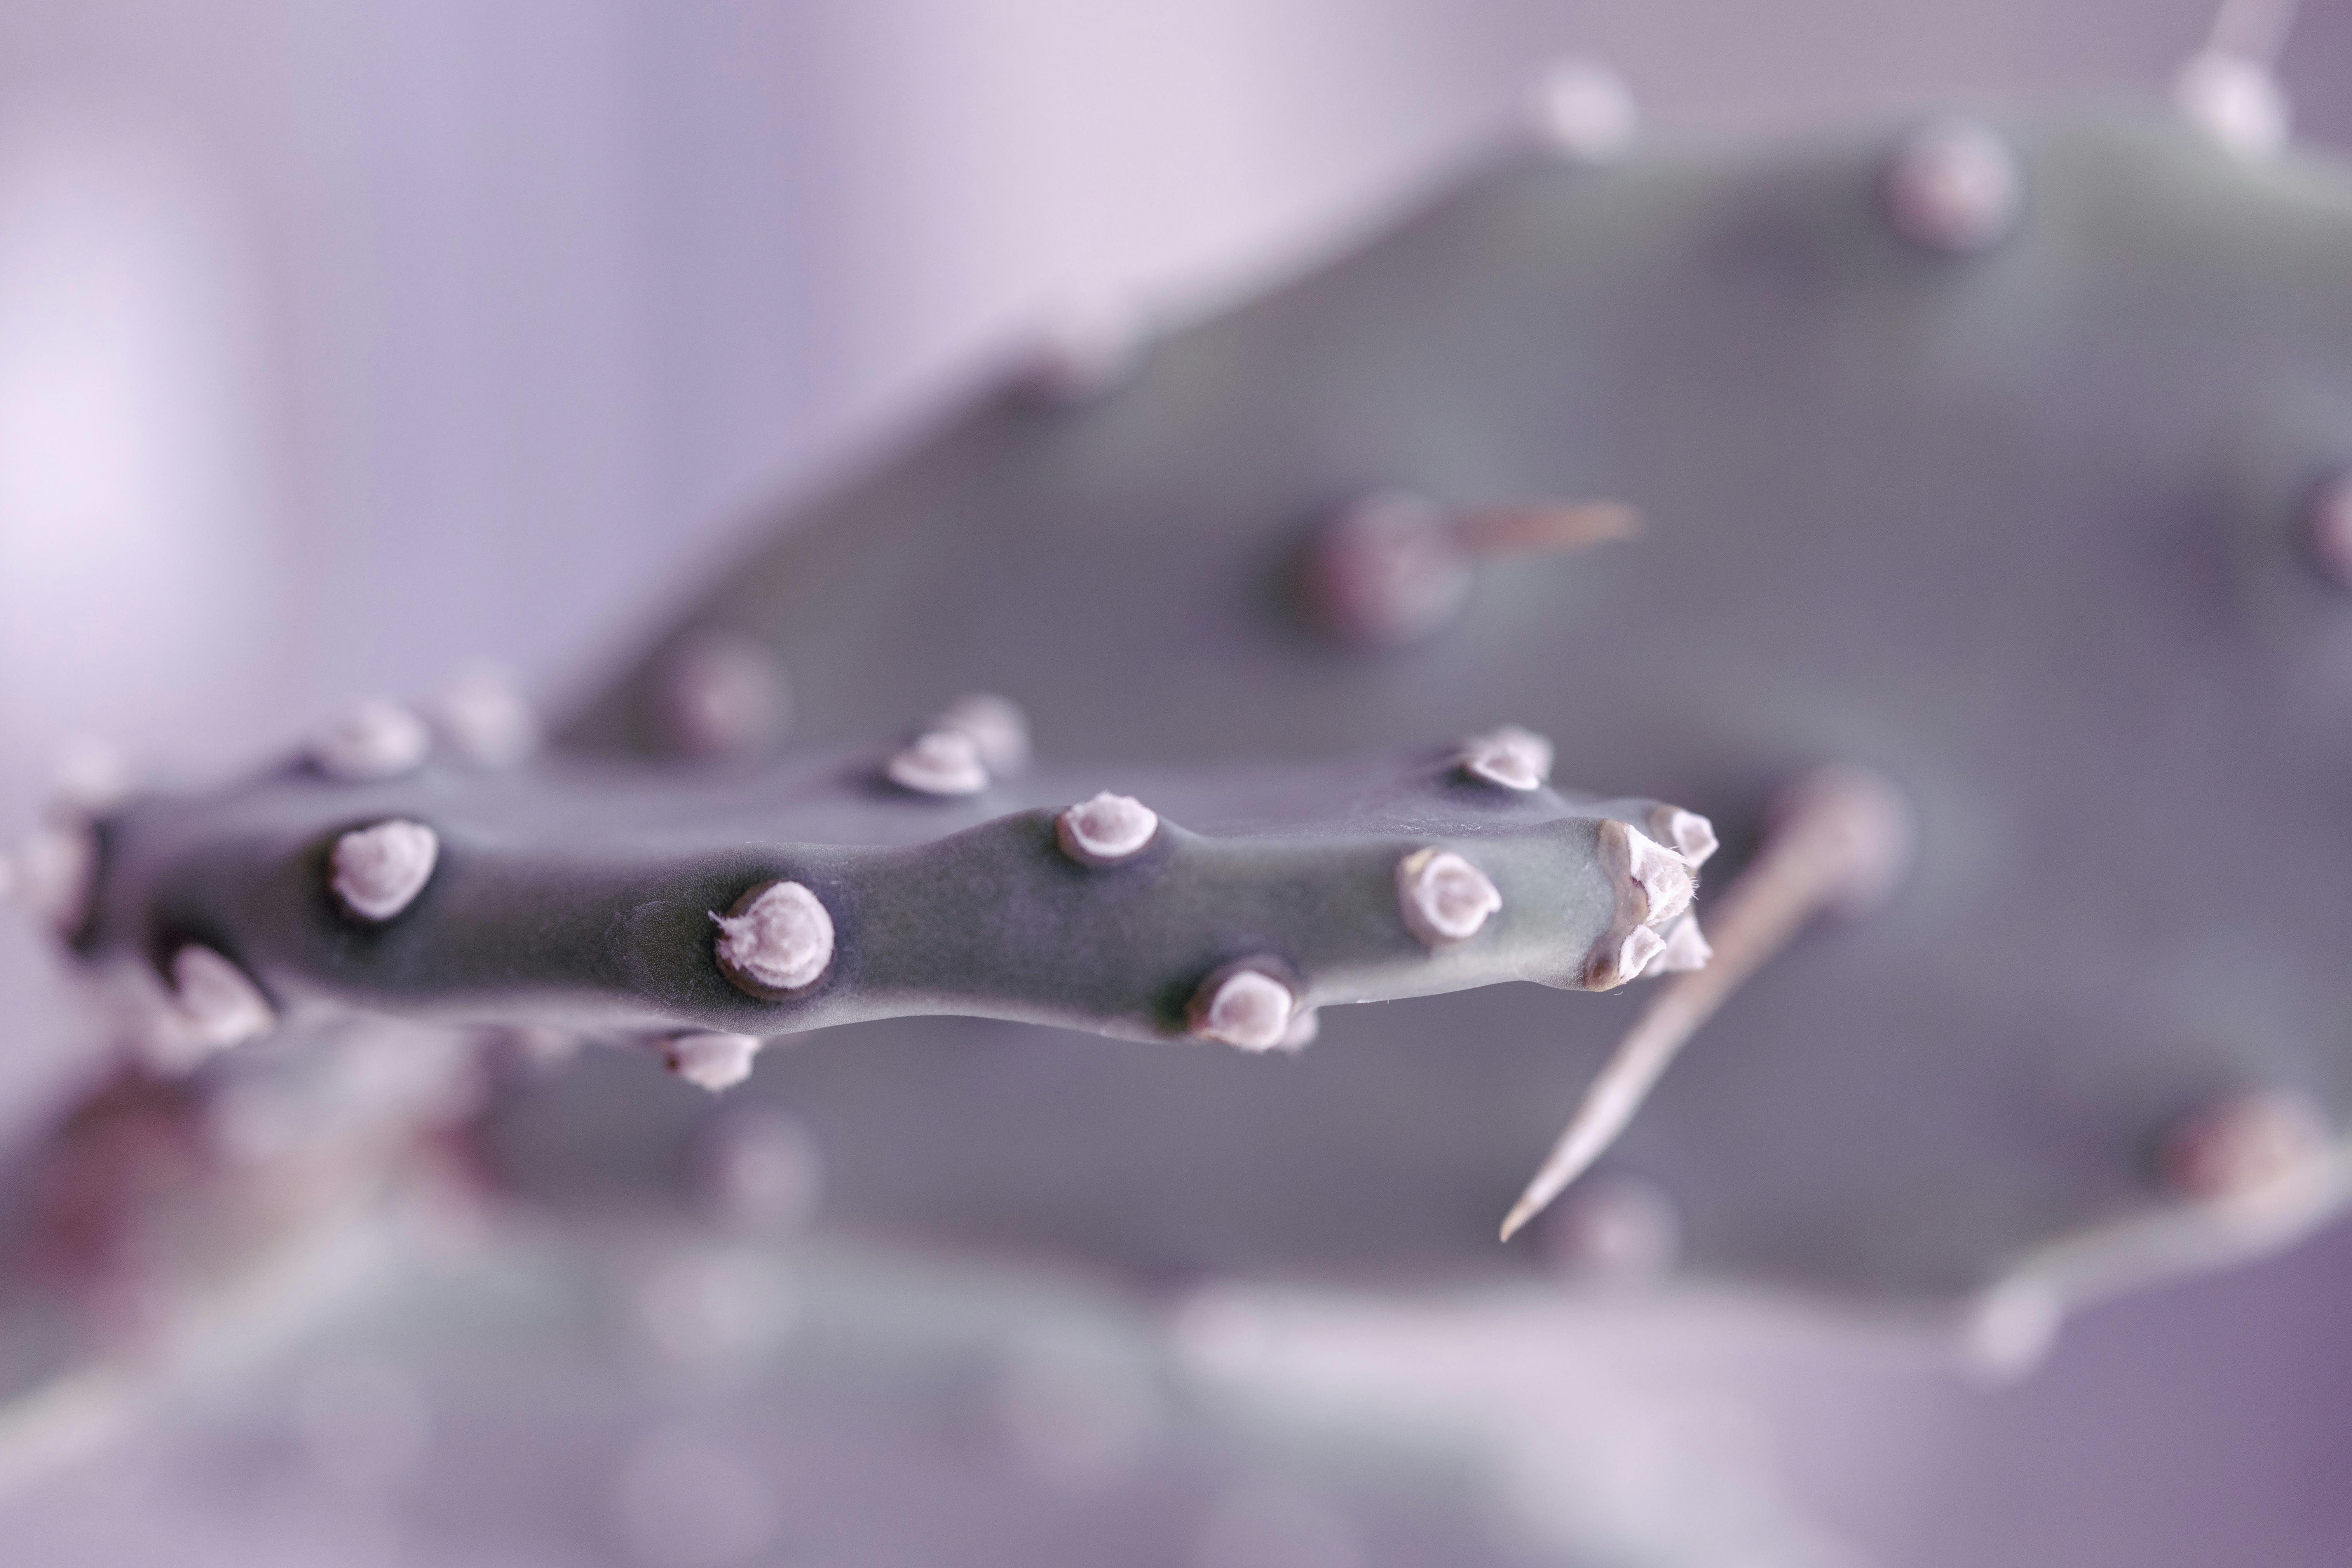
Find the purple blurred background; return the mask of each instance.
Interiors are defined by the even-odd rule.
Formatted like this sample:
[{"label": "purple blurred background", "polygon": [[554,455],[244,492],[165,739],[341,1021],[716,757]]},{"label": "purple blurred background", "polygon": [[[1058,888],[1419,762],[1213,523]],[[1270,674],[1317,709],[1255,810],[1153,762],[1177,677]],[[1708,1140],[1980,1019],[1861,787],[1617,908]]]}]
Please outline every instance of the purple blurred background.
[{"label": "purple blurred background", "polygon": [[[835,0],[822,5],[631,0],[0,0],[0,813],[26,820],[69,733],[100,732],[166,770],[203,771],[280,742],[358,694],[430,689],[476,655],[510,662],[552,703],[579,687],[761,516],[891,437],[1066,301],[1118,292],[1184,315],[1342,238],[1499,133],[1533,71],[1565,51],[1608,59],[1633,82],[1653,137],[1738,141],[1945,105],[2155,100],[2211,23],[2210,0],[1983,0],[1975,5],[1716,0]],[[2094,1310],[2021,1386],[1991,1391],[1902,1359],[1818,1365],[1759,1335],[1781,1466],[1872,1561],[2337,1564],[2352,1559],[2352,1238],[2339,1227],[2286,1258]],[[0,1509],[0,1529],[54,1562],[181,1561],[261,1550],[233,1521],[159,1489],[153,1455]],[[71,1046],[48,959],[16,922],[0,929],[0,1008],[20,1047],[0,1068],[0,1119],[21,1126]],[[2306,5],[2281,68],[2305,140],[2352,141],[2352,5]],[[152,1533],[96,1529],[129,1498],[159,1523]]]}]

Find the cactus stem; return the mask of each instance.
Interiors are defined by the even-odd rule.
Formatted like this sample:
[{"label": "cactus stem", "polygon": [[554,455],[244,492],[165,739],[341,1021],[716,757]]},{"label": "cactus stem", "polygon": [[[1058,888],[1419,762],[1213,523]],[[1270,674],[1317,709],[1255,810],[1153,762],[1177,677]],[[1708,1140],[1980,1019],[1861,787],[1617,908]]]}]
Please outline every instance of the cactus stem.
[{"label": "cactus stem", "polygon": [[823,977],[835,955],[835,935],[832,918],[821,900],[805,886],[793,881],[772,881],[751,889],[726,916],[711,915],[721,931],[715,950],[721,970],[740,988],[760,996],[803,991]]},{"label": "cactus stem", "polygon": [[917,794],[949,796],[976,794],[987,788],[990,774],[982,759],[980,745],[962,730],[936,729],[924,731],[886,763],[883,773],[890,782]]},{"label": "cactus stem", "polygon": [[1096,866],[1111,865],[1138,854],[1150,843],[1158,832],[1159,816],[1132,797],[1104,792],[1061,813],[1055,819],[1055,840],[1066,855],[1084,865]]},{"label": "cactus stem", "polygon": [[1713,959],[1704,969],[1677,974],[1652,999],[1586,1091],[1569,1124],[1501,1226],[1505,1242],[1546,1206],[1616,1141],[1681,1047],[1745,982],[1821,912],[1855,912],[1890,892],[1909,855],[1908,812],[1892,786],[1874,774],[1842,768],[1822,770],[1787,792],[1769,839],[1755,860],[1724,894],[1714,915]]},{"label": "cactus stem", "polygon": [[268,1000],[236,964],[211,948],[193,944],[180,948],[172,960],[171,970],[178,1012],[193,1042],[211,1049],[222,1049],[263,1037],[274,1030],[278,1017]]},{"label": "cactus stem", "polygon": [[1458,854],[1424,848],[1407,855],[1398,863],[1397,875],[1400,906],[1406,925],[1422,942],[1433,948],[1466,940],[1480,931],[1489,917],[1502,909],[1501,894],[1488,877]]},{"label": "cactus stem", "polygon": [[1286,1045],[1293,1028],[1297,998],[1292,989],[1258,964],[1244,963],[1225,966],[1209,976],[1195,994],[1191,1009],[1191,1029],[1196,1036],[1253,1052],[1263,1052]]},{"label": "cactus stem", "polygon": [[356,705],[314,741],[310,753],[314,765],[327,776],[344,782],[371,782],[399,776],[419,768],[431,752],[431,736],[425,723],[407,709],[386,700],[372,699]]},{"label": "cactus stem", "polygon": [[1542,735],[1515,725],[1507,725],[1466,742],[1461,767],[1469,775],[1515,791],[1528,792],[1541,787],[1549,779],[1554,755],[1553,744]]},{"label": "cactus stem", "polygon": [[739,1085],[750,1078],[755,1057],[765,1042],[760,1037],[721,1032],[694,1032],[673,1037],[661,1043],[660,1051],[671,1072],[714,1095]]},{"label": "cactus stem", "polygon": [[438,855],[438,838],[433,829],[413,821],[393,819],[341,835],[331,854],[331,889],[347,909],[363,920],[381,922],[394,917],[413,902],[430,879]]}]

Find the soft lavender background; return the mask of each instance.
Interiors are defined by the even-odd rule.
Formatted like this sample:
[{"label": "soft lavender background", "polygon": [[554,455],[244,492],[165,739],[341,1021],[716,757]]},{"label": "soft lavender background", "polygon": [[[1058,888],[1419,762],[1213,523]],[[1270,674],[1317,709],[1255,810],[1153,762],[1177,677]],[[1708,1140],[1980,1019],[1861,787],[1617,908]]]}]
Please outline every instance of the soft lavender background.
[{"label": "soft lavender background", "polygon": [[[934,401],[1061,298],[1114,285],[1181,310],[1329,241],[1492,135],[1534,67],[1566,48],[1613,60],[1634,83],[1656,135],[1738,139],[1930,105],[2154,96],[2204,33],[2207,0],[1983,0],[1972,5],[1738,0],[847,0],[796,5],[688,0],[0,0],[0,818],[26,820],[55,743],[75,729],[117,736],[163,766],[198,769],[275,742],[355,693],[430,687],[469,654],[505,658],[558,698],[778,496],[816,483]],[[1861,1401],[1783,1401],[1791,1464],[1858,1538],[1891,1563],[2352,1561],[2352,1237],[2339,1230],[2282,1261],[2101,1310],[2074,1325],[2039,1379],[2000,1393],[1912,1374]],[[13,924],[0,931],[0,1013],[13,1026],[0,1105],[29,1106],[64,1046],[42,955]],[[2352,139],[2352,6],[2307,5],[2284,68],[2311,136]]]}]

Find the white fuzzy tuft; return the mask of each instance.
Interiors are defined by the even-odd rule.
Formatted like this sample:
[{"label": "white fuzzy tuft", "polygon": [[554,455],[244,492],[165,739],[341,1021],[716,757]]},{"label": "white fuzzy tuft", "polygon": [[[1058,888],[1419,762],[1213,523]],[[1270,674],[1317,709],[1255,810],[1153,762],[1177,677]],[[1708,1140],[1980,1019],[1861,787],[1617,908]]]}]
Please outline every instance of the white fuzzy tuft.
[{"label": "white fuzzy tuft", "polygon": [[835,952],[835,932],[828,910],[808,888],[796,882],[780,881],[766,885],[740,903],[731,915],[712,917],[721,931],[716,948],[723,969],[732,977],[748,980],[754,987],[770,991],[799,991],[815,983],[828,968]]},{"label": "white fuzzy tuft", "polygon": [[1531,93],[1527,114],[1528,126],[1540,146],[1570,162],[1591,164],[1605,163],[1621,157],[1633,143],[1638,130],[1638,114],[1633,94],[1622,78],[1612,68],[1596,61],[1572,58],[1559,61],[1546,71]]},{"label": "white fuzzy tuft", "polygon": [[222,1049],[263,1037],[276,1028],[277,1016],[269,1002],[244,972],[217,952],[201,945],[181,947],[172,959],[171,969],[178,1011],[194,1043],[211,1049]]},{"label": "white fuzzy tuft", "polygon": [[1401,911],[1409,929],[1426,945],[1433,947],[1461,942],[1475,935],[1502,906],[1501,894],[1489,878],[1457,853],[1423,848],[1407,855],[1398,863],[1397,879]]},{"label": "white fuzzy tuft", "polygon": [[674,1037],[662,1043],[661,1051],[670,1070],[692,1084],[715,1094],[737,1086],[751,1077],[754,1059],[764,1042],[759,1037],[720,1032],[697,1032]]},{"label": "white fuzzy tuft", "polygon": [[2226,49],[2204,51],[2189,61],[2174,81],[2174,102],[2184,118],[2220,146],[2239,156],[2252,160],[2273,155],[2285,146],[2291,135],[2291,108],[2274,76],[2258,60]]},{"label": "white fuzzy tuft", "polygon": [[352,912],[370,921],[389,921],[410,905],[430,879],[437,859],[438,841],[434,829],[412,821],[393,819],[341,835],[331,852],[331,889]]},{"label": "white fuzzy tuft", "polygon": [[926,731],[887,762],[884,773],[893,783],[912,792],[936,795],[963,795],[983,791],[989,784],[989,772],[982,762],[980,748],[971,736],[959,730],[940,729]]},{"label": "white fuzzy tuft", "polygon": [[1056,842],[1067,856],[1086,865],[1108,865],[1129,858],[1144,849],[1156,836],[1159,826],[1158,815],[1132,797],[1104,792],[1061,813],[1055,822]]},{"label": "white fuzzy tuft", "polygon": [[1131,297],[1116,291],[1094,290],[1073,295],[1050,315],[1039,331],[1022,372],[1023,384],[1032,395],[1053,404],[1079,404],[1106,395],[1129,380],[1140,365],[1151,334],[1146,315]]},{"label": "white fuzzy tuft", "polygon": [[10,895],[47,921],[55,931],[67,936],[78,931],[89,915],[96,889],[98,853],[95,833],[84,824],[57,824],[37,830],[19,844],[0,872],[0,880]]},{"label": "white fuzzy tuft", "polygon": [[1025,713],[1016,702],[997,694],[977,692],[965,695],[949,705],[933,722],[936,728],[961,732],[972,741],[981,762],[992,775],[1005,776],[1020,772],[1031,758],[1030,731]]},{"label": "white fuzzy tuft", "polygon": [[707,758],[760,753],[781,741],[790,727],[792,693],[782,665],[765,640],[732,628],[700,632],[682,642],[666,660],[662,685],[663,721],[672,742],[688,753]]},{"label": "white fuzzy tuft", "polygon": [[1234,967],[1210,977],[1195,998],[1191,1026],[1196,1036],[1253,1052],[1263,1052],[1283,1045],[1292,1026],[1297,1000],[1289,988],[1269,974],[1255,968]]},{"label": "white fuzzy tuft", "polygon": [[1896,148],[1884,170],[1882,194],[1887,217],[1899,233],[1926,248],[1955,254],[1983,250],[2007,237],[2021,221],[2024,202],[2024,177],[2013,151],[1997,132],[1970,120],[1941,120],[1913,131]]},{"label": "white fuzzy tuft", "polygon": [[310,753],[314,763],[326,776],[344,782],[370,782],[398,776],[420,767],[431,752],[431,736],[424,721],[407,709],[386,700],[373,699],[361,702],[315,740]]},{"label": "white fuzzy tuft", "polygon": [[1554,758],[1553,743],[1540,734],[1516,725],[1507,725],[1466,742],[1461,767],[1473,777],[1510,789],[1526,792],[1540,788],[1549,779]]},{"label": "white fuzzy tuft", "polygon": [[433,704],[433,716],[457,752],[478,766],[505,769],[522,762],[537,751],[543,738],[540,721],[511,672],[493,664],[478,663],[465,668]]},{"label": "white fuzzy tuft", "polygon": [[1688,909],[1695,892],[1695,879],[1684,857],[1633,828],[1621,824],[1624,854],[1624,871],[1637,897],[1632,917],[1643,925],[1664,928]]},{"label": "white fuzzy tuft", "polygon": [[2322,1194],[2327,1185],[2332,1138],[2327,1114],[2312,1097],[2299,1091],[2263,1089],[2225,1098],[2188,1117],[2166,1140],[2162,1151],[2162,1173],[2177,1192],[2190,1200],[2250,1213],[2295,1208]]},{"label": "white fuzzy tuft", "polygon": [[1385,490],[1360,499],[1336,516],[1316,539],[1307,563],[1306,586],[1312,607],[1328,628],[1349,642],[1370,647],[1394,647],[1426,639],[1453,623],[1463,612],[1474,584],[1474,563],[1455,540],[1444,513],[1423,497]]},{"label": "white fuzzy tuft", "polygon": [[1647,971],[1652,973],[1687,973],[1705,969],[1714,952],[1703,933],[1695,915],[1685,913],[1664,933],[1664,946]]},{"label": "white fuzzy tuft", "polygon": [[1675,850],[1694,871],[1703,865],[1719,847],[1719,839],[1708,817],[1673,805],[1660,805],[1651,813],[1651,826],[1659,838]]}]

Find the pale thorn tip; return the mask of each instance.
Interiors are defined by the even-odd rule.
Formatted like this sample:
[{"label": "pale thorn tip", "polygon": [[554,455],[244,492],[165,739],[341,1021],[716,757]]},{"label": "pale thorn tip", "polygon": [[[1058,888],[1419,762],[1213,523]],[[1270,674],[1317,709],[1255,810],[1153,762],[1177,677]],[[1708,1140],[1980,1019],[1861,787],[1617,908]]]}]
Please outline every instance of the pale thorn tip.
[{"label": "pale thorn tip", "polygon": [[1148,847],[1158,832],[1159,816],[1133,797],[1105,792],[1065,810],[1055,820],[1056,843],[1070,858],[1089,866],[1109,865],[1130,858]]},{"label": "pale thorn tip", "polygon": [[801,991],[814,984],[827,971],[835,952],[835,932],[829,911],[812,890],[798,882],[781,880],[761,885],[744,895],[728,915],[711,915],[720,931],[715,949],[723,973],[754,994]]},{"label": "pale thorn tip", "polygon": [[331,853],[331,889],[347,909],[366,921],[381,922],[394,918],[412,903],[430,879],[438,857],[438,836],[427,826],[403,819],[392,819],[341,835]]},{"label": "pale thorn tip", "polygon": [[1074,294],[1045,318],[1028,353],[1021,375],[1023,385],[1032,395],[1053,404],[1074,405],[1103,396],[1133,377],[1144,356],[1151,334],[1146,315],[1130,295],[1117,290],[1097,289]]},{"label": "pale thorn tip", "polygon": [[1686,973],[1705,969],[1714,952],[1703,933],[1695,914],[1685,913],[1665,934],[1664,946],[1648,969],[1651,973]]},{"label": "pale thorn tip", "polygon": [[1288,986],[1258,968],[1232,965],[1211,975],[1196,993],[1190,1011],[1192,1034],[1257,1054],[1283,1045],[1293,1025],[1297,1000]]},{"label": "pale thorn tip", "polygon": [[1416,938],[1431,948],[1463,942],[1477,934],[1491,916],[1502,909],[1503,900],[1491,879],[1458,853],[1425,848],[1409,853],[1399,861],[1396,873],[1400,906],[1404,923]]},{"label": "pale thorn tip", "polygon": [[504,667],[478,661],[462,668],[434,701],[431,713],[457,752],[469,762],[486,768],[506,768],[519,763],[536,752],[544,738],[541,724],[516,677]]},{"label": "pale thorn tip", "polygon": [[276,1028],[277,1014],[264,994],[239,967],[212,948],[192,944],[178,949],[170,963],[176,1008],[194,1043],[213,1050],[223,1049],[263,1037]]},{"label": "pale thorn tip", "polygon": [[2255,160],[2274,154],[2286,145],[2291,134],[2291,108],[2274,76],[2257,59],[2229,48],[2209,48],[2189,60],[2174,80],[2174,104],[2186,121],[2221,147],[2242,159]]},{"label": "pale thorn tip", "polygon": [[1569,58],[1556,62],[1540,76],[1530,94],[1526,113],[1527,125],[1541,147],[1569,161],[1591,165],[1611,162],[1624,154],[1638,132],[1638,114],[1633,96],[1622,77],[1607,66],[1589,59]]},{"label": "pale thorn tip", "polygon": [[2024,200],[2024,176],[2014,152],[2004,139],[1990,128],[1968,119],[1934,120],[1910,132],[1897,145],[1883,170],[1881,196],[1888,220],[1905,237],[1927,248],[1954,254],[1982,250],[2006,237],[2021,220]]},{"label": "pale thorn tip", "polygon": [[372,782],[400,776],[421,766],[431,752],[431,734],[423,721],[406,708],[384,699],[369,699],[359,703],[316,738],[310,752],[313,763],[327,776],[343,782]]},{"label": "pale thorn tip", "polygon": [[2338,588],[2352,589],[2352,468],[2333,473],[2311,498],[2305,515],[2306,542],[2314,561],[2326,577]]},{"label": "pale thorn tip", "polygon": [[2168,1185],[2181,1197],[2222,1210],[2256,1215],[2294,1207],[2326,1191],[2332,1140],[2329,1119],[2315,1100],[2300,1091],[2268,1088],[2224,1097],[2186,1118],[2164,1139],[2160,1170]]},{"label": "pale thorn tip", "polygon": [[1675,849],[1694,871],[1700,868],[1719,848],[1719,840],[1709,817],[1669,805],[1661,805],[1651,813],[1651,828],[1659,840]]},{"label": "pale thorn tip", "polygon": [[715,758],[758,753],[777,744],[789,730],[793,704],[790,682],[774,651],[763,638],[733,628],[709,628],[692,635],[677,646],[664,660],[660,695],[662,723],[673,745],[690,755]]},{"label": "pale thorn tip", "polygon": [[1321,529],[1309,547],[1304,583],[1309,605],[1325,626],[1344,640],[1364,647],[1397,647],[1428,638],[1453,623],[1465,607],[1475,577],[1472,558],[1456,541],[1444,513],[1427,498],[1390,489],[1367,495],[1346,506]]},{"label": "pale thorn tip", "polygon": [[1538,789],[1548,781],[1554,760],[1553,743],[1540,734],[1516,725],[1506,725],[1466,742],[1460,767],[1472,776],[1512,790],[1526,792]]},{"label": "pale thorn tip", "polygon": [[953,700],[934,721],[934,727],[959,731],[971,739],[982,763],[992,775],[1005,776],[1020,772],[1029,762],[1032,752],[1029,723],[1020,705],[1003,696],[985,692],[973,692]]},{"label": "pale thorn tip", "polygon": [[979,746],[969,734],[958,730],[937,729],[925,731],[887,761],[883,771],[888,781],[914,793],[945,796],[976,794],[989,786],[989,773],[982,759]]},{"label": "pale thorn tip", "polygon": [[738,1086],[751,1077],[755,1057],[765,1042],[759,1037],[722,1032],[694,1032],[673,1037],[661,1043],[661,1052],[670,1071],[692,1084],[714,1094]]}]

